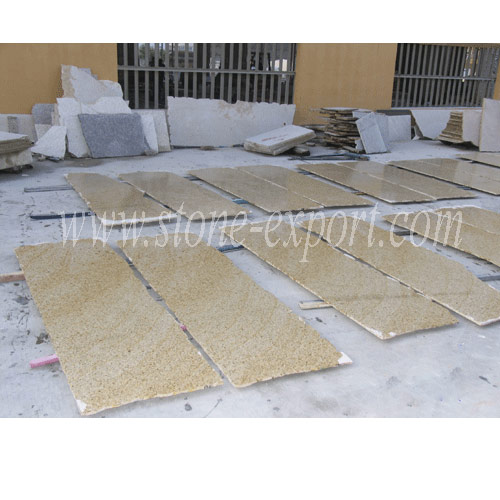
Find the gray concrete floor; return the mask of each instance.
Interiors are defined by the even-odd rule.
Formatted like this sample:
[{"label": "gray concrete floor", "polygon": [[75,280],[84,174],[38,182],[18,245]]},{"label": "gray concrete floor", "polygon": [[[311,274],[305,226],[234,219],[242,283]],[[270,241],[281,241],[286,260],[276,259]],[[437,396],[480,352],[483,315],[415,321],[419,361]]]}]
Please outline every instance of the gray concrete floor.
[{"label": "gray concrete floor", "polygon": [[[500,417],[500,323],[481,328],[462,318],[455,326],[401,336],[384,342],[333,309],[301,311],[298,302],[317,298],[244,249],[225,254],[261,286],[275,295],[323,336],[352,358],[354,364],[319,372],[290,376],[254,385],[244,389],[235,389],[225,378],[223,386],[174,397],[135,403],[100,413],[96,417],[414,417]],[[17,174],[0,173],[0,273],[18,271],[19,267],[13,251],[19,245],[60,241],[62,237],[62,220],[34,221],[28,216],[33,213],[86,211],[87,206],[74,190],[26,193],[23,188],[65,184],[64,174],[71,172],[97,172],[114,177],[123,172],[164,170],[184,174],[190,169],[207,167],[270,164],[292,168],[299,162],[289,161],[287,156],[271,157],[245,152],[237,147],[211,151],[181,149],[151,157],[104,160],[76,160],[54,163],[49,161],[35,162],[33,169]],[[54,353],[39,314],[32,300],[26,282],[0,284],[0,417],[75,417],[80,415],[59,363],[30,370],[29,360]],[[392,153],[371,156],[372,160],[413,159],[428,157],[453,157],[462,151],[431,140],[392,144]],[[392,205],[375,200],[380,214],[468,204],[472,204],[500,212],[500,201],[494,196],[478,193],[475,199],[404,205]],[[425,242],[424,246],[460,262],[477,275],[500,273],[495,266],[453,249]],[[92,236],[92,223],[88,218],[82,221],[80,238]],[[252,207],[251,221],[263,220],[267,215],[262,211]],[[122,238],[120,229],[113,229],[108,241],[116,249],[114,242]],[[144,227],[142,235],[160,234],[159,226]],[[201,224],[191,224],[190,231],[202,232]],[[313,149],[313,154],[329,152],[319,147]],[[376,224],[386,228],[390,227],[378,217]],[[181,218],[180,229],[186,229],[187,220]],[[489,282],[499,290],[500,282]],[[356,209],[343,211],[354,215]],[[326,210],[328,216],[337,210]]]}]

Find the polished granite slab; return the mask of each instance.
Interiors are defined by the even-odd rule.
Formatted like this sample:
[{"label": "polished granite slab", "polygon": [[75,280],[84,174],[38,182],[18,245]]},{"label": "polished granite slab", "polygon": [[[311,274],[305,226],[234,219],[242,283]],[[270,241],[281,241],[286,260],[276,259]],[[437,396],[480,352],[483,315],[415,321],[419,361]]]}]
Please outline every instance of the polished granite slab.
[{"label": "polished granite slab", "polygon": [[442,209],[433,211],[444,215],[449,214],[453,217],[461,217],[463,223],[470,225],[491,233],[500,234],[500,213],[473,206],[463,206],[459,207],[446,207]]},{"label": "polished granite slab", "polygon": [[351,217],[335,217],[323,221],[315,220],[302,222],[302,227],[317,233],[329,242],[344,251],[416,290],[431,299],[479,325],[486,325],[500,320],[500,292],[480,280],[462,265],[435,252],[415,245],[410,241],[362,220]]},{"label": "polished granite slab", "polygon": [[176,215],[162,205],[144,196],[142,192],[130,185],[97,173],[71,173],[66,175],[66,179],[106,227],[109,226],[136,223],[146,223],[172,219]]},{"label": "polished granite slab", "polygon": [[168,307],[187,328],[189,332],[235,387],[242,387],[291,374],[326,369],[350,362],[349,358],[341,352],[271,294],[259,286],[246,274],[233,264],[229,258],[214,248],[201,241],[198,235],[187,233],[150,237],[118,242],[120,246],[139,271],[163,299]]},{"label": "polished granite slab", "polygon": [[500,153],[491,153],[477,152],[468,153],[459,155],[459,158],[470,160],[481,163],[497,167],[500,167]]},{"label": "polished granite slab", "polygon": [[[456,319],[445,309],[405,286],[330,246],[316,237],[288,224],[282,222],[267,235],[266,230],[266,223],[259,223],[236,226],[226,226],[222,231],[263,260],[283,273],[382,340],[420,330],[439,327],[456,323]],[[296,245],[292,235],[296,234]]]},{"label": "polished granite slab", "polygon": [[428,195],[404,187],[386,180],[378,179],[368,175],[360,173],[341,165],[332,163],[326,164],[301,164],[297,166],[301,169],[310,172],[331,181],[357,190],[370,196],[380,199],[389,203],[402,203],[432,201],[434,198]]},{"label": "polished granite slab", "polygon": [[201,356],[174,319],[148,292],[126,261],[101,241],[86,239],[73,242],[43,244],[19,247],[15,251],[33,298],[42,317],[45,327],[81,413],[87,415],[136,401],[188,392],[222,384],[221,378]]},{"label": "polished granite slab", "polygon": [[122,174],[118,177],[127,182],[160,202],[192,220],[202,220],[215,219],[226,216],[233,217],[250,212],[239,205],[176,174],[167,172],[135,172],[128,174]]},{"label": "polished granite slab", "polygon": [[354,162],[339,162],[340,165],[350,168],[358,172],[362,173],[403,186],[433,197],[435,199],[473,198],[475,194],[456,187],[445,182],[412,172],[400,169],[394,166],[371,161],[356,161]]},{"label": "polished granite slab", "polygon": [[492,233],[460,221],[460,217],[429,211],[393,214],[382,217],[387,221],[416,233],[429,239],[465,252],[490,262],[500,267],[500,235]]},{"label": "polished granite slab", "polygon": [[268,212],[278,212],[308,210],[312,210],[322,208],[322,205],[275,184],[235,168],[208,168],[188,171],[188,173],[220,189],[239,197],[260,208]]},{"label": "polished granite slab", "polygon": [[325,207],[364,206],[374,205],[370,201],[359,196],[346,191],[337,187],[283,167],[264,165],[250,166],[239,167],[241,170],[274,183],[289,190],[314,201]]},{"label": "polished granite slab", "polygon": [[474,165],[468,162],[462,162],[466,165],[450,165],[445,163],[433,164],[426,160],[401,160],[399,161],[390,161],[391,164],[407,170],[439,179],[448,181],[460,185],[472,188],[476,190],[496,195],[500,195],[500,181],[493,180],[476,174],[468,167]]}]

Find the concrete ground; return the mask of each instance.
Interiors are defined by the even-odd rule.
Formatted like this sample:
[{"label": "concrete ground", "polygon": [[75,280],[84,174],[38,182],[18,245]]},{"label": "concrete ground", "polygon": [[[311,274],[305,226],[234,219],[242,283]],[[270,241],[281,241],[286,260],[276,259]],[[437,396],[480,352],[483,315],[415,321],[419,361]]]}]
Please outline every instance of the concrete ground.
[{"label": "concrete ground", "polygon": [[[353,364],[319,372],[289,376],[236,390],[225,378],[223,386],[178,396],[135,403],[100,413],[96,417],[425,417],[500,417],[500,323],[481,328],[460,317],[458,325],[398,337],[383,342],[333,309],[299,310],[299,301],[317,298],[244,249],[225,254],[261,286],[271,292],[353,360]],[[151,157],[104,160],[75,160],[56,163],[48,161],[34,163],[34,168],[18,174],[0,173],[0,273],[18,271],[19,267],[13,251],[19,245],[62,241],[62,223],[61,219],[37,221],[30,219],[31,214],[85,211],[87,206],[74,190],[26,193],[23,188],[65,184],[64,174],[72,172],[97,172],[114,177],[123,172],[164,170],[184,174],[190,169],[207,167],[270,164],[292,168],[301,161],[289,161],[287,156],[271,157],[246,152],[238,148],[226,148],[213,151],[181,149]],[[0,284],[0,417],[75,417],[80,415],[59,363],[30,370],[29,360],[54,353],[26,282]],[[372,160],[413,159],[428,157],[453,157],[462,150],[431,141],[412,141],[392,145],[392,153],[371,156]],[[405,205],[392,205],[375,200],[380,214],[470,204],[500,212],[500,202],[496,197],[477,192],[477,198]],[[463,264],[476,275],[495,274],[500,271],[493,265],[453,249],[435,245],[434,250]],[[79,238],[92,236],[92,222],[85,218]],[[266,219],[266,213],[252,206],[251,221]],[[159,225],[144,227],[142,235],[160,234]],[[121,229],[113,229],[109,241],[115,249],[114,241],[121,239]],[[390,227],[378,215],[376,224],[386,228]],[[200,224],[191,224],[190,231],[202,232]],[[326,153],[329,149],[313,148],[313,154]],[[187,220],[183,218],[179,229],[186,229]],[[353,214],[360,209],[347,209],[344,213]],[[500,290],[500,280],[491,284]],[[337,210],[325,210],[328,216]],[[167,225],[174,230],[175,222]],[[424,246],[434,248],[429,241]]]}]

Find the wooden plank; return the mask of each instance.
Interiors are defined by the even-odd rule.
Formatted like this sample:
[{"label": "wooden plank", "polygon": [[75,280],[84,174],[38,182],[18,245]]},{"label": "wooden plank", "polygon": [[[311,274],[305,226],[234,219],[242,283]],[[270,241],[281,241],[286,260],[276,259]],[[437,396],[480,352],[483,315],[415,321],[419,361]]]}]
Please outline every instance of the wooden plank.
[{"label": "wooden plank", "polygon": [[370,201],[336,187],[282,167],[265,165],[251,166],[240,167],[238,168],[250,174],[276,184],[300,195],[310,199],[325,207],[362,206],[369,206],[374,204]]},{"label": "wooden plank", "polygon": [[137,172],[128,174],[122,174],[118,177],[181,214],[192,220],[199,220],[216,219],[222,217],[235,217],[249,212],[248,210],[228,200],[221,196],[175,174],[166,172]]},{"label": "wooden plank", "polygon": [[368,175],[359,173],[338,164],[331,163],[329,164],[313,164],[315,165],[303,164],[297,166],[301,169],[310,172],[331,181],[360,191],[374,197],[390,203],[416,202],[431,201],[435,198],[387,181],[375,178]]},{"label": "wooden plank", "polygon": [[456,187],[445,182],[392,166],[372,161],[355,161],[353,162],[339,162],[340,165],[350,168],[358,172],[372,176],[380,179],[385,180],[430,196],[437,199],[471,198],[476,196],[475,194]]},{"label": "wooden plank", "polygon": [[53,243],[19,247],[15,251],[35,302],[40,312],[46,329],[81,413],[87,415],[135,401],[178,394],[221,384],[221,378],[199,354],[170,314],[150,296],[143,284],[135,277],[127,262],[102,242],[88,239],[73,242]]},{"label": "wooden plank", "polygon": [[[285,274],[305,288],[382,340],[419,330],[453,324],[457,321],[448,311],[392,279],[346,255],[313,236],[283,222],[267,232],[267,223],[258,223],[241,226],[225,226],[223,232],[265,261]],[[295,231],[296,241],[292,240]]]},{"label": "wooden plank", "polygon": [[177,216],[168,209],[156,202],[144,197],[143,193],[132,186],[115,180],[103,175],[94,173],[73,173],[65,175],[68,181],[102,222],[106,226],[121,225],[125,224],[157,222],[161,220],[169,220]]},{"label": "wooden plank", "polygon": [[322,206],[306,198],[277,185],[237,169],[229,168],[210,168],[189,171],[188,173],[216,187],[248,201],[250,203],[268,212],[278,212],[291,211],[310,210],[322,208]]},{"label": "wooden plank", "polygon": [[421,293],[427,297],[461,315],[480,326],[486,325],[500,320],[500,292],[480,280],[463,266],[456,262],[425,248],[417,246],[404,238],[359,219],[351,217],[335,217],[320,221],[307,221],[300,224],[305,228],[319,234],[328,242]]},{"label": "wooden plank", "polygon": [[247,275],[239,269],[223,254],[201,241],[197,234],[178,234],[167,239],[162,235],[155,238],[139,238],[136,244],[131,240],[118,243],[125,253],[206,352],[236,387],[244,387],[254,383],[292,374],[319,370],[336,366],[350,360],[281,303],[271,294],[260,287]]},{"label": "wooden plank", "polygon": [[382,217],[386,220],[394,224],[411,230],[411,231],[444,245],[452,247],[490,262],[500,267],[500,235],[491,233],[470,225],[462,223],[458,218],[451,216],[452,217],[430,211],[393,214]]},{"label": "wooden plank", "polygon": [[3,274],[0,275],[0,283],[14,282],[19,281],[24,281],[25,279],[24,273],[21,271],[19,272],[15,272],[11,273]]}]

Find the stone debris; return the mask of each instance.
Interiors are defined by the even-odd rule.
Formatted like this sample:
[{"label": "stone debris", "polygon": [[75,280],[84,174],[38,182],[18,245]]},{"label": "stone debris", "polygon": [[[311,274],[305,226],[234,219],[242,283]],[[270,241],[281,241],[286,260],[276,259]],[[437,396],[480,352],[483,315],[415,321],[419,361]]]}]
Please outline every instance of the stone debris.
[{"label": "stone debris", "polygon": [[28,136],[24,135],[5,132],[0,132],[0,154],[5,154],[19,152],[31,147],[31,141]]},{"label": "stone debris", "polygon": [[58,159],[63,159],[66,151],[66,135],[67,129],[63,126],[52,126],[36,143],[31,149],[31,153],[36,153],[49,158]]}]

